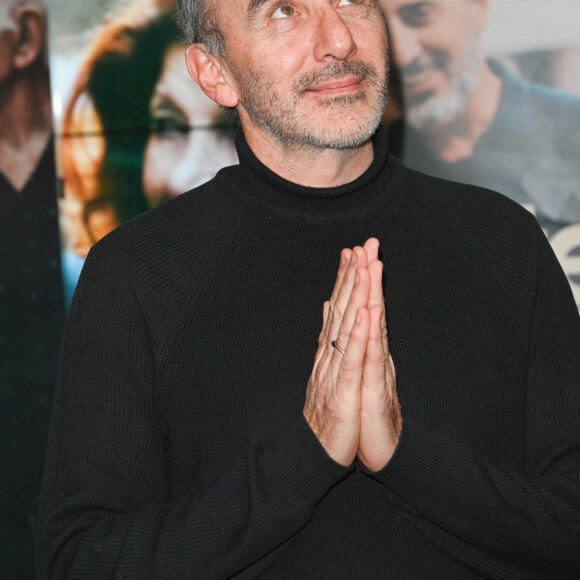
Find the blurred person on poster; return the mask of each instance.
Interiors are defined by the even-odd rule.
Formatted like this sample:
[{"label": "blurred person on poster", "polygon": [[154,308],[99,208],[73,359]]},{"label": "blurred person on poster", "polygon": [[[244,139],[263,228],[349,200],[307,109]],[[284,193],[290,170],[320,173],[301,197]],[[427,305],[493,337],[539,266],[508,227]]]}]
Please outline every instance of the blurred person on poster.
[{"label": "blurred person on poster", "polygon": [[[535,215],[550,238],[565,270],[571,275],[580,273],[567,259],[574,246],[580,246],[580,156],[580,97],[550,87],[531,83],[519,77],[498,61],[484,58],[480,40],[489,19],[490,0],[379,0],[386,18],[391,41],[391,56],[401,82],[403,119],[392,128],[394,135],[402,131],[400,156],[408,166],[435,176],[494,189],[524,205]],[[571,280],[577,303],[580,303],[580,287]]]},{"label": "blurred person on poster", "polygon": [[82,63],[64,118],[62,147],[64,190],[62,208],[66,245],[64,256],[65,292],[69,303],[85,257],[91,246],[118,225],[154,206],[208,180],[222,167],[236,162],[232,120],[191,81],[184,65],[185,49],[174,21],[175,0],[136,0],[107,19],[99,29]]},{"label": "blurred person on poster", "polygon": [[234,137],[240,164],[221,169],[213,179],[119,226],[90,249],[71,307],[61,357],[38,528],[38,573],[40,578],[409,578],[474,579],[489,578],[576,578],[580,567],[580,319],[567,280],[534,216],[512,200],[483,188],[439,179],[408,169],[389,152],[389,137],[381,122],[387,98],[388,40],[383,16],[375,0],[179,0],[178,19],[190,43],[185,59],[191,76],[217,104],[234,110],[241,123]]},{"label": "blurred person on poster", "polygon": [[0,487],[2,499],[0,506],[0,574],[7,578],[30,578],[33,574],[33,544],[37,500],[40,488],[44,452],[61,331],[63,312],[56,203],[56,188],[49,77],[47,58],[45,8],[40,0],[2,0],[0,7]]}]

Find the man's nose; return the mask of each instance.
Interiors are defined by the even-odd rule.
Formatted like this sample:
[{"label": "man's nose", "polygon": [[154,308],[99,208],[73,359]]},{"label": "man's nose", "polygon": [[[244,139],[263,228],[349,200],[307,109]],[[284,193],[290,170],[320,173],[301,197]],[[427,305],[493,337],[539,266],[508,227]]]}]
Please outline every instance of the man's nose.
[{"label": "man's nose", "polygon": [[314,50],[314,57],[319,61],[323,61],[329,58],[343,60],[356,52],[356,44],[354,40],[350,29],[335,9],[329,6],[320,10],[316,15],[316,36]]},{"label": "man's nose", "polygon": [[404,25],[398,24],[394,21],[387,20],[387,24],[389,43],[392,59],[394,64],[399,67],[405,67],[416,61],[422,54],[422,46],[419,36],[415,31]]}]

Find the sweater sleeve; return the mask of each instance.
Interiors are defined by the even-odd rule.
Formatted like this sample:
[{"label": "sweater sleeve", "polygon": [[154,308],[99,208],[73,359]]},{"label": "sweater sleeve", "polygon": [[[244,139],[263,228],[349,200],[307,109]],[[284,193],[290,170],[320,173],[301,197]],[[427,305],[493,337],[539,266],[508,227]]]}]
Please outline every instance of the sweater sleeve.
[{"label": "sweater sleeve", "polygon": [[473,451],[459,434],[444,428],[428,429],[404,419],[402,436],[394,456],[381,471],[367,474],[394,491],[407,507],[407,515],[421,530],[449,554],[486,578],[579,578],[580,573],[580,321],[568,283],[544,235],[539,232],[538,237],[536,297],[531,318],[525,416],[526,434],[524,467],[518,471],[497,467]]},{"label": "sweater sleeve", "polygon": [[295,534],[311,518],[320,499],[350,471],[331,460],[301,416],[289,430],[249,442],[244,455],[221,470],[206,488],[192,488],[188,494],[172,498],[165,476],[163,426],[156,410],[156,386],[158,367],[150,334],[126,265],[116,265],[94,252],[90,254],[72,305],[63,344],[40,508],[37,541],[37,570],[39,578],[224,578],[244,571],[249,577],[259,573],[285,541]]}]

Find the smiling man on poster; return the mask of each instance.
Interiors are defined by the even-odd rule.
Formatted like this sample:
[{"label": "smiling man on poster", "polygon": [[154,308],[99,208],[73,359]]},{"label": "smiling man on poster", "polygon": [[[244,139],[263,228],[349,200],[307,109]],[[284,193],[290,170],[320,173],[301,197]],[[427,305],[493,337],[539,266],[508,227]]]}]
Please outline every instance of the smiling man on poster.
[{"label": "smiling man on poster", "polygon": [[192,45],[187,54],[188,70],[206,93],[220,105],[236,110],[241,126],[235,140],[241,164],[222,170],[214,179],[119,228],[92,248],[72,305],[62,353],[39,526],[39,573],[41,577],[211,578],[394,578],[571,577],[578,572],[580,531],[580,320],[567,283],[536,221],[518,205],[490,191],[438,180],[408,170],[388,153],[387,135],[379,124],[386,99],[388,43],[382,15],[374,0],[232,0],[180,1],[179,20]]},{"label": "smiling man on poster", "polygon": [[[580,309],[579,256],[580,244],[580,96],[526,80],[498,60],[485,57],[482,39],[491,19],[491,0],[379,0],[388,24],[392,62],[396,65],[403,92],[403,117],[389,130],[403,145],[397,153],[408,167],[441,178],[482,186],[499,192],[522,204],[535,215],[549,239],[568,277],[577,303]],[[579,18],[578,8],[574,6],[575,14],[569,14],[570,23]],[[548,24],[554,31],[558,37],[558,27]],[[551,12],[566,11],[553,6]]]}]

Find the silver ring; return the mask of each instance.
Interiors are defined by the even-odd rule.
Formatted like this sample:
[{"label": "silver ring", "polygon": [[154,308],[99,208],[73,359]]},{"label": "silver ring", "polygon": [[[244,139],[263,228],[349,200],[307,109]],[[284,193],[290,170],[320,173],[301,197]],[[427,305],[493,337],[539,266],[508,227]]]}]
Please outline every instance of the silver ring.
[{"label": "silver ring", "polygon": [[331,343],[332,347],[334,347],[339,353],[344,355],[345,353],[345,351],[343,350],[337,345],[335,340],[334,339]]}]

